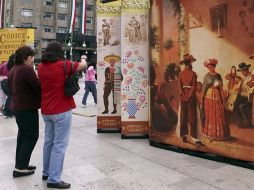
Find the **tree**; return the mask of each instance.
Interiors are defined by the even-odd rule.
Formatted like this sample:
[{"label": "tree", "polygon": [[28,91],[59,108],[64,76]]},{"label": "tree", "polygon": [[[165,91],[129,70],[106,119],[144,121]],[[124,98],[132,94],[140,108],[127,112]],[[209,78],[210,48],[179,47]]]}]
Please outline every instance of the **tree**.
[{"label": "tree", "polygon": [[153,49],[157,49],[156,48],[159,44],[159,36],[158,34],[159,28],[158,26],[154,26],[150,28],[150,45]]},{"label": "tree", "polygon": [[164,48],[169,51],[169,62],[171,62],[171,58],[170,53],[171,48],[175,47],[174,46],[174,42],[170,37],[168,40],[167,39],[165,43],[164,41]]}]

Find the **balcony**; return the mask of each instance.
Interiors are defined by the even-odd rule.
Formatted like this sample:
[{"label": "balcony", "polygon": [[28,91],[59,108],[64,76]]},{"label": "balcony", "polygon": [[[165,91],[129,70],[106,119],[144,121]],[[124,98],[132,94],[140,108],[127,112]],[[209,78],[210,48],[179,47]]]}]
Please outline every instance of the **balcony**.
[{"label": "balcony", "polygon": [[69,14],[68,9],[66,8],[61,8],[59,6],[57,10],[58,14]]},{"label": "balcony", "polygon": [[41,34],[41,38],[44,39],[56,39],[56,33],[54,32],[48,32],[42,31]]},{"label": "balcony", "polygon": [[49,6],[43,5],[43,11],[46,12],[50,12],[55,13],[55,7],[53,6]]}]

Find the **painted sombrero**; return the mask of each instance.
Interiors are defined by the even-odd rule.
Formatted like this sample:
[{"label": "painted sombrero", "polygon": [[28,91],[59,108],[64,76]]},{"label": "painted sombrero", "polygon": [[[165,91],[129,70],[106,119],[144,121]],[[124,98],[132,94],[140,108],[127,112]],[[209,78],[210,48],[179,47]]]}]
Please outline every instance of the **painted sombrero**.
[{"label": "painted sombrero", "polygon": [[188,62],[192,63],[196,61],[196,59],[192,56],[194,55],[186,54],[183,56],[183,60],[180,61],[181,66],[182,65],[187,63],[185,62],[189,63]]},{"label": "painted sombrero", "polygon": [[120,56],[115,55],[111,54],[112,55],[108,55],[104,57],[104,61],[107,63],[111,63],[109,62],[113,60],[116,62],[120,62],[121,59]]},{"label": "painted sombrero", "polygon": [[252,65],[250,64],[246,64],[244,61],[243,63],[241,63],[237,66],[240,67],[236,70],[239,72],[240,71],[250,69],[248,68]]}]

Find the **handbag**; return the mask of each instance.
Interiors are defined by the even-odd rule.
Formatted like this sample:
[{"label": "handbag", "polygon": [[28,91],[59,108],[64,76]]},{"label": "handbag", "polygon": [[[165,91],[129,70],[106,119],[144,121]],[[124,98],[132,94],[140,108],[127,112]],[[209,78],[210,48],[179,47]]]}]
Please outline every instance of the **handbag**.
[{"label": "handbag", "polygon": [[1,81],[1,87],[4,93],[7,95],[9,94],[9,88],[8,83],[8,79],[4,79],[6,80]]},{"label": "handbag", "polygon": [[70,75],[68,75],[66,70],[67,65],[66,64],[66,59],[64,62],[64,72],[66,77],[64,89],[64,94],[67,96],[72,96],[76,94],[79,90],[80,89],[77,78],[75,74],[76,73],[73,73],[74,68],[74,64],[75,63],[71,62],[71,70]]}]

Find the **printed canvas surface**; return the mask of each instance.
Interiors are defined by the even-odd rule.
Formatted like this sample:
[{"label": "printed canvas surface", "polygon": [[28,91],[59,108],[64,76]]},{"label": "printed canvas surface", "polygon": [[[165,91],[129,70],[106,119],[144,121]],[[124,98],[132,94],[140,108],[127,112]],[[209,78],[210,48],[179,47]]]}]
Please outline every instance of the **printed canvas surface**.
[{"label": "printed canvas surface", "polygon": [[248,0],[237,1],[225,0],[218,1],[208,0],[153,0],[151,7],[150,42],[150,49],[151,61],[150,65],[151,87],[151,124],[150,137],[154,142],[170,144],[189,149],[201,151],[238,159],[254,162],[254,108],[253,104],[254,82],[254,0]]},{"label": "printed canvas surface", "polygon": [[149,47],[148,34],[149,0],[136,1],[138,0],[122,0],[121,25],[121,55],[122,60],[121,64],[122,72],[123,79],[121,87],[121,107],[122,105],[121,114],[122,125],[121,128],[121,132],[123,135],[142,134],[140,135],[148,134],[148,129],[149,97],[148,83],[149,67]]},{"label": "printed canvas surface", "polygon": [[120,9],[121,1],[115,1],[111,3],[97,3],[97,67],[98,79],[97,83],[98,95],[98,109],[97,126],[99,129],[112,128],[121,128],[121,114],[120,99],[122,75],[121,72],[121,52],[120,35],[121,37],[120,28]]}]

